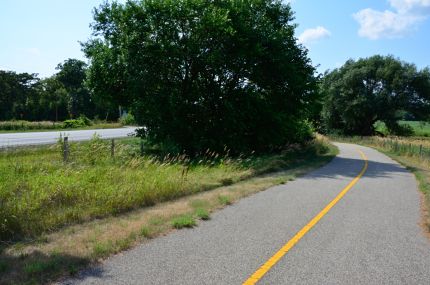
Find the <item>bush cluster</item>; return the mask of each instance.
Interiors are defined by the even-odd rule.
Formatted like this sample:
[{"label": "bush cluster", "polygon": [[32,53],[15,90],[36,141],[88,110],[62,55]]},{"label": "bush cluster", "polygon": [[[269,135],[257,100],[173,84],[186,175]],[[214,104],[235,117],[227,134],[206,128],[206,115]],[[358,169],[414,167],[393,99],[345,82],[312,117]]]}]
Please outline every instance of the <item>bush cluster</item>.
[{"label": "bush cluster", "polygon": [[89,119],[85,116],[81,116],[77,119],[64,120],[66,121],[63,122],[63,128],[78,128],[82,127],[91,126],[92,124],[91,120]]}]

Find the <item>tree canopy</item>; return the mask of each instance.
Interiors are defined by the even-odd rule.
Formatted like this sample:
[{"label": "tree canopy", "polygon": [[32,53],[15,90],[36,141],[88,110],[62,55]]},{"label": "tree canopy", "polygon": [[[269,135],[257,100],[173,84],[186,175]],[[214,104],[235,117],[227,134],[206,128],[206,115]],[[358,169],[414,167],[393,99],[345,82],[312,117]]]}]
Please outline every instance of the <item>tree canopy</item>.
[{"label": "tree canopy", "polygon": [[18,73],[11,71],[0,71],[0,120],[53,120],[57,121],[77,117],[81,115],[91,118],[98,117],[108,119],[118,119],[118,105],[92,94],[86,85],[87,73],[87,66],[85,62],[75,59],[68,59],[57,65],[57,73],[48,78],[40,79],[37,74],[22,73]]},{"label": "tree canopy", "polygon": [[57,80],[62,83],[69,96],[68,97],[68,107],[69,113],[71,118],[81,115],[93,116],[94,105],[91,99],[89,90],[87,88],[84,83],[86,79],[86,71],[87,67],[86,63],[80,60],[74,59],[67,59],[62,63],[58,64],[57,68],[58,72],[56,75]]},{"label": "tree canopy", "polygon": [[304,48],[298,44],[294,35],[293,13],[289,5],[281,1],[265,0],[178,0],[146,0],[142,1],[128,1],[124,4],[106,3],[95,9],[93,27],[94,37],[84,44],[84,50],[91,63],[89,70],[89,85],[93,93],[110,101],[131,108],[139,123],[144,126],[145,135],[152,142],[173,146],[178,149],[193,152],[209,149],[221,151],[226,147],[236,151],[269,150],[291,142],[301,141],[309,136],[310,132],[305,120],[313,103],[316,86],[315,72]]},{"label": "tree canopy", "polygon": [[39,85],[39,79],[36,74],[20,73],[20,74],[10,71],[0,71],[0,120],[8,120],[13,118],[18,119],[33,119],[38,117],[37,110],[34,109],[34,105],[38,100],[38,94],[37,90]]},{"label": "tree canopy", "polygon": [[391,56],[381,56],[377,55],[364,59],[347,61],[343,66],[328,73],[324,76],[321,87],[324,98],[322,117],[324,125],[328,131],[334,131],[349,135],[371,135],[375,133],[374,124],[377,120],[384,122],[392,134],[401,133],[402,129],[397,122],[407,113],[413,116],[417,119],[428,120],[430,115],[430,72],[428,68],[418,71],[415,65],[404,62]]}]

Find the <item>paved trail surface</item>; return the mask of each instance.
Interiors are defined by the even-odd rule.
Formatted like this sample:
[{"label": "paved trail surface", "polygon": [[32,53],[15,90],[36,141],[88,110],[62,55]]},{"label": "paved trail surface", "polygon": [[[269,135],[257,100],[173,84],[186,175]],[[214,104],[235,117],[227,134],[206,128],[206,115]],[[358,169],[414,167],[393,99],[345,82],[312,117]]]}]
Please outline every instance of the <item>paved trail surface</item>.
[{"label": "paved trail surface", "polygon": [[105,139],[127,137],[129,134],[134,132],[136,128],[132,127],[123,127],[125,128],[106,129],[86,130],[66,131],[32,132],[12,133],[8,133],[0,134],[0,148],[21,146],[30,145],[52,144],[56,143],[60,136],[60,134],[64,136],[65,135],[69,136],[69,141],[81,141],[90,140],[96,132],[101,138]]},{"label": "paved trail surface", "polygon": [[277,263],[259,280],[258,284],[430,284],[430,242],[424,235],[420,226],[420,201],[416,182],[412,174],[384,155],[370,148],[347,144],[337,144],[340,149],[338,157],[324,167],[285,185],[277,186],[244,199],[214,214],[210,221],[201,223],[196,229],[177,231],[111,258],[98,267],[86,270],[75,279],[64,281],[65,284],[242,284],[344,189],[363,170],[364,162],[358,150],[362,151],[368,158],[368,168],[364,175],[342,199]]}]

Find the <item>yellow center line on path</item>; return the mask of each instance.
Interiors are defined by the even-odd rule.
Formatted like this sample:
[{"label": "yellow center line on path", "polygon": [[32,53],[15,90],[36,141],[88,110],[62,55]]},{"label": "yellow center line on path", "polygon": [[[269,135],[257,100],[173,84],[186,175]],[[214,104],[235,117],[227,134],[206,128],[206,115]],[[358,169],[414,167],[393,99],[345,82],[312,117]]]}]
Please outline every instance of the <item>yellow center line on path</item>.
[{"label": "yellow center line on path", "polygon": [[303,236],[309,231],[338,203],[349,190],[353,187],[364,174],[368,167],[368,160],[366,156],[362,151],[358,150],[365,163],[361,171],[337,196],[318,214],[291,239],[277,252],[270,258],[256,271],[242,284],[247,285],[256,284],[276,263],[280,261],[285,254],[298,243]]}]

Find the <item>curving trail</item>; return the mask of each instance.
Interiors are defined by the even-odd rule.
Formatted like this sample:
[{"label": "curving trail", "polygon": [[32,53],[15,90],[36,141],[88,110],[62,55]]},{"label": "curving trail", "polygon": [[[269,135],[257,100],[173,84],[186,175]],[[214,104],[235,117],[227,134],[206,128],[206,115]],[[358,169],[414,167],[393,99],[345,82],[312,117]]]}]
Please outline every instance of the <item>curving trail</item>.
[{"label": "curving trail", "polygon": [[[340,154],[330,163],[322,168],[285,185],[280,185],[241,200],[237,203],[214,214],[211,220],[194,229],[177,231],[109,259],[103,265],[82,272],[78,278],[65,281],[64,284],[242,284],[248,280],[248,284],[327,284],[430,284],[430,242],[424,235],[420,226],[420,200],[415,179],[407,170],[386,156],[372,149],[355,145],[338,143]],[[365,163],[360,151],[368,158],[368,165],[363,174],[338,201],[279,258],[257,280],[249,280],[259,269],[337,197],[364,169]]]}]

